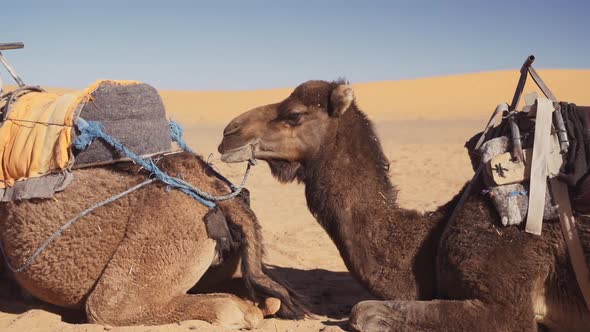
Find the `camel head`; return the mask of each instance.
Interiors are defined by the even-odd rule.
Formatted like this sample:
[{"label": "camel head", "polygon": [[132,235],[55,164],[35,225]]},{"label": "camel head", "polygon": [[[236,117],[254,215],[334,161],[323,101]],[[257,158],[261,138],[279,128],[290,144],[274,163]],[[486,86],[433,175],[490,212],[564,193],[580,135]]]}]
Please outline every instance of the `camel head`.
[{"label": "camel head", "polygon": [[343,116],[354,104],[354,95],[352,87],[344,82],[309,81],[299,85],[284,101],[255,108],[240,115],[231,121],[224,130],[223,139],[218,149],[222,156],[222,160],[226,162],[241,162],[254,158],[267,161],[273,174],[279,181],[288,182],[298,179],[303,164],[307,161],[313,160],[319,152],[321,147],[330,143]]}]

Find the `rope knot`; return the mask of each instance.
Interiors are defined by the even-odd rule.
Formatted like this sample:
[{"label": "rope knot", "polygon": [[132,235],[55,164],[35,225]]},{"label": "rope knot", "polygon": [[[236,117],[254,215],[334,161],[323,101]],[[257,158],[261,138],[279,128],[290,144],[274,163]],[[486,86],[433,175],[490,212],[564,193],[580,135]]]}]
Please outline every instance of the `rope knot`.
[{"label": "rope knot", "polygon": [[188,152],[190,153],[194,153],[183,140],[183,130],[181,126],[177,123],[173,121],[169,121],[169,124],[171,132],[171,136],[172,140],[176,142],[183,150]]},{"label": "rope knot", "polygon": [[94,142],[97,138],[101,137],[101,133],[103,132],[103,126],[99,122],[91,121],[87,121],[79,117],[76,122],[77,127],[80,131],[80,135],[76,137],[73,143],[74,146],[77,150],[82,151],[88,148],[92,142]]}]

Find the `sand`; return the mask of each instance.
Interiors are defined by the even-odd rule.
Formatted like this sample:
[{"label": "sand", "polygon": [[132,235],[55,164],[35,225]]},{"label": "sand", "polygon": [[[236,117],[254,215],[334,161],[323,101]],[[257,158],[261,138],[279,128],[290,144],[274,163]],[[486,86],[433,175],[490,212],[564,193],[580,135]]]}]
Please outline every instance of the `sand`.
[{"label": "sand", "polygon": [[[499,71],[444,77],[388,82],[363,83],[354,85],[359,106],[375,123],[387,156],[392,162],[391,178],[400,191],[399,202],[402,207],[429,212],[450,199],[473,174],[463,146],[464,141],[483,127],[497,103],[511,100],[518,75],[518,71]],[[267,252],[265,261],[274,266],[274,270],[291,284],[293,288],[307,297],[315,317],[300,321],[266,319],[257,331],[339,331],[346,326],[346,317],[353,305],[359,301],[372,298],[349,275],[334,245],[307,210],[301,185],[291,184],[281,185],[271,177],[268,167],[263,162],[254,168],[248,186],[251,191],[252,205],[263,227],[264,240]],[[245,168],[243,164],[226,165],[220,162],[216,147],[220,141],[223,127],[237,114],[257,106],[280,101],[290,93],[291,89],[227,92],[215,91],[161,91],[166,107],[172,118],[184,125],[186,138],[191,146],[206,158],[210,155],[218,169],[237,182]],[[0,331],[105,331],[102,325],[82,324],[84,316],[53,307],[22,296],[12,283],[5,280],[0,282]],[[582,92],[590,85],[590,70],[545,70],[539,72],[558,98],[583,105],[590,105],[590,94]],[[148,327],[115,327],[110,331],[224,331],[220,328],[198,320],[176,324]]]}]

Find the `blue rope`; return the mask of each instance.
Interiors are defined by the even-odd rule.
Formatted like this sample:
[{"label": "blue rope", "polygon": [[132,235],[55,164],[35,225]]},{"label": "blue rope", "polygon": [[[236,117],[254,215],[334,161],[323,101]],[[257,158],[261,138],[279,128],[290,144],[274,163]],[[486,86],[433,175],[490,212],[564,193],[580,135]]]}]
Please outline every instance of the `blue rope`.
[{"label": "blue rope", "polygon": [[525,196],[527,195],[527,191],[526,190],[524,191],[515,191],[509,192],[507,196],[510,197],[521,196]]},{"label": "blue rope", "polygon": [[171,138],[185,151],[190,153],[194,153],[193,151],[186,143],[183,139],[183,131],[179,124],[173,121],[170,121],[169,124],[171,132]]},{"label": "blue rope", "polygon": [[101,207],[114,201],[155,181],[155,179],[149,179],[132,187],[118,194],[92,206],[83,211],[71,219],[56,231],[36,250],[34,254],[25,261],[20,267],[16,268],[9,261],[5,253],[3,244],[0,241],[0,250],[9,269],[14,272],[21,272],[31,266],[34,261],[46,248],[50,244],[66,230],[76,222],[96,209]]},{"label": "blue rope", "polygon": [[[164,172],[150,159],[144,159],[127,148],[122,144],[109,135],[105,133],[103,127],[100,123],[92,121],[86,121],[82,118],[78,118],[76,124],[81,133],[73,142],[74,147],[79,150],[84,150],[94,141],[99,138],[114,148],[151,173],[155,178],[171,187],[179,190],[190,196],[204,205],[210,208],[216,207],[214,202],[230,199],[236,197],[242,190],[248,177],[251,165],[253,165],[253,161],[249,162],[242,184],[231,193],[227,195],[215,196],[201,190],[195,187],[183,180],[169,175]],[[173,139],[179,143],[179,145],[190,152],[190,149],[182,139],[182,131],[178,125],[172,122],[170,125]]]}]

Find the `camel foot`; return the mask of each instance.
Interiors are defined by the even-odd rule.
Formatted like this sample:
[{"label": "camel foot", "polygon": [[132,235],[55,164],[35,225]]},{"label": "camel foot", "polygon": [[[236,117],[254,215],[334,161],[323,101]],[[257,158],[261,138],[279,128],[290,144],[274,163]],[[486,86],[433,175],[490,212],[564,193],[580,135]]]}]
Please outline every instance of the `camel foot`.
[{"label": "camel foot", "polygon": [[264,316],[265,317],[274,315],[280,310],[281,306],[281,302],[278,298],[268,297],[270,298],[266,298],[263,302],[259,304],[260,309],[261,309]]},{"label": "camel foot", "polygon": [[212,316],[205,318],[205,320],[213,324],[221,326],[227,329],[252,329],[257,327],[263,319],[263,311],[256,307],[240,299],[229,297],[231,298],[218,298],[215,304]]},{"label": "camel foot", "polygon": [[369,331],[374,332],[401,331],[395,327],[400,323],[398,320],[403,317],[398,317],[395,310],[391,307],[391,302],[383,301],[363,301],[354,306],[351,312],[350,319],[350,326],[353,331],[364,332]]}]

